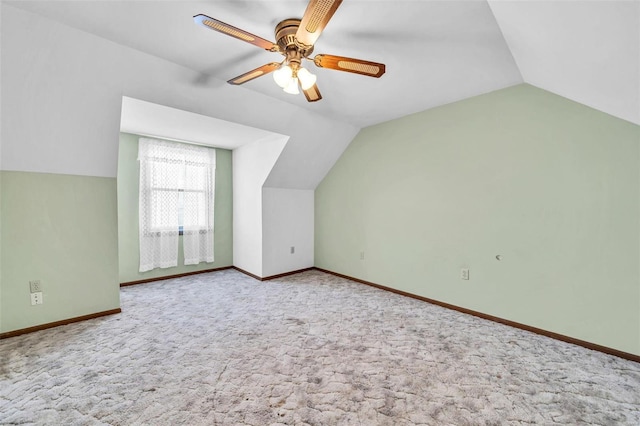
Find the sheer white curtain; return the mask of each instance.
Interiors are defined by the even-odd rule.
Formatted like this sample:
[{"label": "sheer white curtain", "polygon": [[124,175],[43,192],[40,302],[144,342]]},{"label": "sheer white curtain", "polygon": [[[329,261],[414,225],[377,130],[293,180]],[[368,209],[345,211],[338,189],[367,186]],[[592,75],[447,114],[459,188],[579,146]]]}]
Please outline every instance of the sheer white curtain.
[{"label": "sheer white curtain", "polygon": [[183,239],[185,264],[196,264],[202,261],[214,262],[214,224],[215,150],[207,148],[144,138],[139,138],[138,158],[140,165],[139,219],[140,255],[140,272],[148,271],[158,267],[163,268],[178,266],[178,243],[179,227],[183,226],[184,237]]},{"label": "sheer white curtain", "polygon": [[185,146],[183,210],[183,236],[184,264],[188,265],[214,261],[214,208],[215,186],[216,150],[195,146]]},{"label": "sheer white curtain", "polygon": [[180,193],[180,186],[182,163],[179,150],[164,142],[150,139],[139,138],[138,159],[140,164],[139,199],[140,272],[148,271],[158,267],[163,268],[177,266],[178,250],[179,220],[178,212]]}]

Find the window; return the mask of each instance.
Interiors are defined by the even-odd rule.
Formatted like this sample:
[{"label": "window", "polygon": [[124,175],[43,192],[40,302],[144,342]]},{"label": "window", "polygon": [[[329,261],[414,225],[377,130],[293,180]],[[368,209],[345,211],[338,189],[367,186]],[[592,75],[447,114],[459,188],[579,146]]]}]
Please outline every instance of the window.
[{"label": "window", "polygon": [[178,235],[182,230],[185,264],[196,264],[203,261],[213,262],[215,163],[215,149],[197,146],[142,138],[139,140],[140,184],[139,205],[140,225],[140,271],[177,266]]}]

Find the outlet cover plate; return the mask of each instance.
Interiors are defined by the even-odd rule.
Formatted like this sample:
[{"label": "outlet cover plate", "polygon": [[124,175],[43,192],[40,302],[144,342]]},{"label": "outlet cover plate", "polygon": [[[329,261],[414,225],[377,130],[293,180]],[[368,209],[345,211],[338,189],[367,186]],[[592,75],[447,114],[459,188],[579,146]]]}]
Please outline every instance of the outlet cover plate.
[{"label": "outlet cover plate", "polygon": [[42,285],[40,280],[34,280],[29,282],[30,286],[30,291],[31,293],[42,292]]},{"label": "outlet cover plate", "polygon": [[39,305],[43,304],[43,297],[42,292],[34,292],[36,293],[31,293],[31,305]]}]

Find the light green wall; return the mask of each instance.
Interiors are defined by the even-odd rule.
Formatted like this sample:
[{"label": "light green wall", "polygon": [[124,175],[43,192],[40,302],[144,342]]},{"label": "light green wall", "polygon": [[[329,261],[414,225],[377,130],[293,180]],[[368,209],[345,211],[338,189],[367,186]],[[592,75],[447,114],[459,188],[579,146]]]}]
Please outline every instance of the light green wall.
[{"label": "light green wall", "polygon": [[215,197],[215,235],[214,240],[215,262],[211,263],[201,263],[197,265],[184,265],[182,238],[180,236],[178,267],[158,269],[142,273],[139,272],[139,227],[138,210],[139,188],[139,165],[137,160],[138,146],[138,140],[141,136],[121,132],[120,137],[118,167],[118,222],[119,272],[120,282],[127,282],[172,275],[233,265],[232,180],[232,151],[223,149],[216,149],[216,174]]},{"label": "light green wall", "polygon": [[[2,195],[1,218],[2,235],[1,244],[1,297],[2,332],[6,332],[84,315],[119,308],[117,241],[116,179],[105,178],[36,173],[1,171],[0,190]],[[44,305],[30,306],[29,280],[42,280]]]},{"label": "light green wall", "polygon": [[[520,85],[363,129],[316,190],[315,265],[332,271],[635,354],[640,354],[639,207],[639,159],[640,127],[528,85]],[[460,268],[470,267],[470,281],[460,280]]]}]

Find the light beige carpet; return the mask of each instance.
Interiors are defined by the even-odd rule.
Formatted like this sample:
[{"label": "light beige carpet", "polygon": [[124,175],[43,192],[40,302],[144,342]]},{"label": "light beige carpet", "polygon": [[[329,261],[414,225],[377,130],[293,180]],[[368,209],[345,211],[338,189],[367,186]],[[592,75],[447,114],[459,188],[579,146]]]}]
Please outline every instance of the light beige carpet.
[{"label": "light beige carpet", "polygon": [[231,270],[124,288],[122,292],[123,313],[0,341],[0,424],[109,425],[284,425],[543,424],[640,425],[640,364],[542,337],[314,271],[268,282],[258,282],[235,271]]}]

